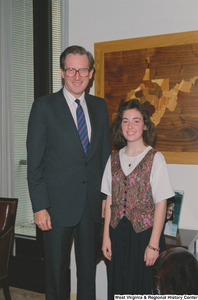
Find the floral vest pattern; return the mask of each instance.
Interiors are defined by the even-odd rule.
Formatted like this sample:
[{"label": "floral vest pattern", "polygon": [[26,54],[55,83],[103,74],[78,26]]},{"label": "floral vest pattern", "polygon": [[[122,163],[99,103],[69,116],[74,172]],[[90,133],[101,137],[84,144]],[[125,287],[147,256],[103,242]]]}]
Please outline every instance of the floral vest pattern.
[{"label": "floral vest pattern", "polygon": [[150,182],[150,177],[154,156],[157,150],[151,149],[144,157],[130,174],[127,177],[122,170],[119,157],[119,150],[112,153],[111,161],[112,179],[112,194],[111,217],[110,225],[115,229],[119,222],[125,215],[132,223],[134,229],[137,233],[147,229],[153,226],[154,210],[154,202],[152,196],[152,192]]}]

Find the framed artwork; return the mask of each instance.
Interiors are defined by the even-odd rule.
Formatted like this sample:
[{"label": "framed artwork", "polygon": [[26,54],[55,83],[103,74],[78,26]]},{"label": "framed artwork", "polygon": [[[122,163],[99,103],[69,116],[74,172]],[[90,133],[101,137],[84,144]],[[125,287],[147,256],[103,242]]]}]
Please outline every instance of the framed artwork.
[{"label": "framed artwork", "polygon": [[108,109],[110,121],[114,118],[116,112],[121,102],[136,98],[148,108],[151,118],[156,125],[157,131],[157,139],[155,148],[162,152],[165,157],[167,163],[174,164],[198,164],[198,31],[187,32],[147,37],[105,42],[95,44],[95,95],[105,98]]},{"label": "framed artwork", "polygon": [[184,191],[174,190],[175,194],[175,196],[171,198],[167,199],[167,210],[165,224],[164,230],[164,234],[167,236],[173,237],[177,237],[178,228],[179,220],[181,209],[181,207],[184,195]]}]

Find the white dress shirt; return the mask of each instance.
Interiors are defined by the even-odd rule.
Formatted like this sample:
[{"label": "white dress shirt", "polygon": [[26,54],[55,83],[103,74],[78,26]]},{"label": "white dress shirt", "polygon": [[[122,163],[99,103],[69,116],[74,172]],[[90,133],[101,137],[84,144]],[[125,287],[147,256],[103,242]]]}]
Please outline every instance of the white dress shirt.
[{"label": "white dress shirt", "polygon": [[91,128],[90,119],[89,117],[87,105],[85,99],[85,92],[78,98],[76,98],[67,91],[65,87],[63,89],[63,93],[70,110],[75,123],[78,130],[77,122],[76,111],[78,104],[74,101],[77,99],[81,100],[80,101],[80,105],[82,106],[84,113],[86,121],[88,133],[89,141],[91,140]]}]

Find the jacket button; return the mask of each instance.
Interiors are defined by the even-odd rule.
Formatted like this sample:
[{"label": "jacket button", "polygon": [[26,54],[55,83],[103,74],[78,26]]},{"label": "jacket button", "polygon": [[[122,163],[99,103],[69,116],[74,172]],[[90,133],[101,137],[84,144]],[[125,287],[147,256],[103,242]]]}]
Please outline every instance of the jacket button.
[{"label": "jacket button", "polygon": [[86,181],[83,181],[83,184],[86,184]]}]

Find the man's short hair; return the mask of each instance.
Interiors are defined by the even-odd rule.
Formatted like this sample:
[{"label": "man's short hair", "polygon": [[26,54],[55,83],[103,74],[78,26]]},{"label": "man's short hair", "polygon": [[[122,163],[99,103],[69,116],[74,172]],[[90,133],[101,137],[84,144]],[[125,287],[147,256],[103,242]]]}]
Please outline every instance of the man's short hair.
[{"label": "man's short hair", "polygon": [[65,60],[68,54],[74,54],[87,55],[88,59],[89,67],[90,70],[94,69],[94,59],[92,54],[84,48],[80,46],[74,45],[73,46],[67,47],[62,53],[60,57],[60,67],[63,71],[65,67]]}]

